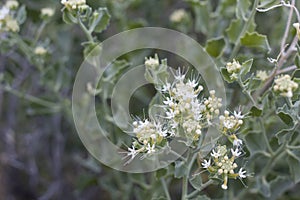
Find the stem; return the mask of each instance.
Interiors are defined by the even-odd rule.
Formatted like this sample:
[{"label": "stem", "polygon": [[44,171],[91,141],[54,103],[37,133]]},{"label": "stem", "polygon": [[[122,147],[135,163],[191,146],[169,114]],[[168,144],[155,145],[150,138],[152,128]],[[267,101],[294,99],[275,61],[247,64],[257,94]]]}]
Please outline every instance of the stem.
[{"label": "stem", "polygon": [[180,199],[185,200],[186,199],[188,186],[188,176],[184,176],[182,182],[182,198]]},{"label": "stem", "polygon": [[[293,14],[293,9],[291,6],[290,10],[287,23],[286,26],[283,38],[282,37],[281,48],[281,52],[284,52],[284,47],[285,49],[286,42],[290,29],[291,22]],[[295,0],[292,0],[292,5],[296,4],[295,3]]]},{"label": "stem", "polygon": [[262,121],[264,119],[261,118],[259,119],[262,131],[263,132],[263,136],[267,146],[267,148],[271,155],[275,154],[274,153],[273,150],[270,145],[267,135],[264,125]]},{"label": "stem", "polygon": [[268,172],[269,171],[271,170],[273,164],[274,165],[277,161],[277,160],[287,152],[283,151],[282,150],[286,147],[286,143],[283,143],[276,151],[273,155],[273,156],[268,162],[263,169],[260,174],[262,175],[260,176],[265,176]]},{"label": "stem", "polygon": [[5,86],[4,89],[5,91],[15,95],[20,98],[22,98],[32,102],[38,104],[42,106],[47,107],[53,110],[57,110],[57,111],[61,108],[55,103],[54,103],[44,100],[41,99],[27,94],[22,93],[16,90],[15,90],[8,86]]},{"label": "stem", "polygon": [[243,92],[252,103],[254,106],[258,107],[256,102],[249,91],[245,90],[244,89],[244,85],[239,77],[238,82],[239,86],[243,89]]},{"label": "stem", "polygon": [[80,16],[79,12],[78,14],[77,12],[77,17],[78,23],[81,28],[90,42],[94,42],[94,40],[91,34],[82,22]]},{"label": "stem", "polygon": [[249,17],[246,21],[246,22],[235,43],[235,46],[232,52],[229,60],[232,60],[236,55],[240,48],[240,42],[241,36],[242,38],[248,29],[250,25],[250,24],[254,18],[256,13],[256,9],[258,5],[259,1],[260,0],[255,0],[253,4],[253,9],[252,7],[251,13]]},{"label": "stem", "polygon": [[45,20],[44,20],[40,26],[37,31],[37,34],[36,35],[33,43],[34,45],[35,46],[41,35],[47,23]]},{"label": "stem", "polygon": [[204,189],[213,183],[213,180],[210,179],[210,180],[203,184],[202,185],[199,189],[194,191],[187,196],[188,199],[193,197],[199,193]]},{"label": "stem", "polygon": [[277,71],[276,75],[280,75],[280,74],[295,70],[296,68],[297,70],[297,66],[296,65],[292,65],[292,66],[287,67],[283,69]]},{"label": "stem", "polygon": [[167,200],[171,200],[171,199],[168,189],[166,182],[164,178],[161,178],[161,182],[165,193],[166,195]]},{"label": "stem", "polygon": [[[185,176],[183,176],[182,183],[182,198],[180,199],[185,200],[188,192],[188,179],[190,172],[190,170],[192,165],[191,163],[193,162],[190,162],[190,155],[191,151],[192,150],[188,149],[187,156],[187,160],[189,164]],[[198,154],[193,154],[196,155]]]}]

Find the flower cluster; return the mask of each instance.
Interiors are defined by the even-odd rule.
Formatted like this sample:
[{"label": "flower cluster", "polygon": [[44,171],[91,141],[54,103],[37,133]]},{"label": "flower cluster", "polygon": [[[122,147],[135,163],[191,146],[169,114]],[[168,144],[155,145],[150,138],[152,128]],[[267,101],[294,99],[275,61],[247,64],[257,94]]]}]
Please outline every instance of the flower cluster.
[{"label": "flower cluster", "polygon": [[219,117],[220,123],[220,130],[224,133],[232,133],[238,130],[243,123],[243,120],[242,120],[244,116],[239,112],[234,111],[234,115],[231,115],[227,109],[224,113],[224,115],[222,115]]},{"label": "flower cluster", "polygon": [[290,98],[293,97],[293,91],[294,91],[298,88],[298,84],[296,82],[292,81],[290,75],[285,74],[287,75],[282,75],[277,77],[275,80],[275,84],[273,88],[275,92],[277,92],[282,96]]},{"label": "flower cluster", "polygon": [[86,5],[86,0],[61,0],[61,4],[62,4],[69,10],[75,10],[84,8],[88,5]]},{"label": "flower cluster", "polygon": [[[231,178],[235,179],[239,177],[240,178],[247,178],[246,171],[241,168],[236,173],[235,170],[238,166],[235,162],[235,161],[242,153],[238,147],[234,149],[232,148],[230,149],[231,153],[231,157],[229,158],[227,151],[228,152],[226,145],[222,146],[218,146],[214,149],[212,150],[211,157],[212,157],[202,163],[201,164],[203,168],[207,169],[210,174],[214,177],[216,178],[220,178],[224,181],[221,187],[226,190],[228,187],[228,179]],[[214,162],[211,162],[211,158],[213,161]]]},{"label": "flower cluster", "polygon": [[18,32],[19,30],[19,25],[17,21],[14,16],[15,15],[15,11],[14,11],[19,5],[20,4],[16,1],[7,1],[5,5],[0,8],[0,32]]},{"label": "flower cluster", "polygon": [[51,8],[42,8],[41,11],[41,18],[44,19],[45,19],[49,18],[53,16],[55,12],[55,10]]},{"label": "flower cluster", "polygon": [[46,49],[42,46],[37,46],[34,50],[34,54],[41,56],[41,55],[45,55],[47,53],[47,49]]},{"label": "flower cluster", "polygon": [[263,81],[267,80],[269,76],[267,72],[267,71],[262,70],[258,70],[256,74],[256,77],[260,79],[262,81]]},{"label": "flower cluster", "polygon": [[203,102],[204,106],[205,104],[205,109],[203,109],[203,114],[207,120],[208,123],[210,124],[213,119],[217,116],[219,115],[221,106],[222,106],[222,98],[217,98],[215,95],[215,90],[211,90],[209,93],[210,95],[207,99],[205,98]]},{"label": "flower cluster", "polygon": [[170,21],[174,23],[179,23],[183,21],[188,18],[188,16],[187,12],[183,9],[177,9],[179,10],[175,10],[170,16]]},{"label": "flower cluster", "polygon": [[202,114],[203,106],[198,98],[199,93],[203,90],[203,86],[199,85],[196,80],[191,80],[185,81],[185,74],[181,74],[179,70],[176,76],[175,74],[175,81],[171,84],[167,82],[162,88],[162,92],[165,96],[166,100],[163,102],[165,106],[166,112],[166,117],[169,121],[171,128],[170,133],[171,131],[172,135],[179,136],[179,132],[178,129],[179,127],[183,128],[184,133],[187,138],[192,138],[193,141],[198,140],[201,133],[202,125]]},{"label": "flower cluster", "polygon": [[233,58],[233,62],[228,62],[226,65],[226,69],[229,74],[230,74],[230,78],[233,80],[236,80],[238,78],[238,74],[240,71],[242,67],[240,63],[234,59]]},{"label": "flower cluster", "polygon": [[157,54],[156,54],[154,58],[150,57],[149,58],[145,58],[145,64],[146,68],[150,68],[155,69],[159,66],[159,60]]}]

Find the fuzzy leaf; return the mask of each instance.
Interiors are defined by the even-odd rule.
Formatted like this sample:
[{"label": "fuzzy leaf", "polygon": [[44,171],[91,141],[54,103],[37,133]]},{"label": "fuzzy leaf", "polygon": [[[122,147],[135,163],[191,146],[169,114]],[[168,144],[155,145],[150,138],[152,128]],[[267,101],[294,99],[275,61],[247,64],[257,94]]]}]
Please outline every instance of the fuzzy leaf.
[{"label": "fuzzy leaf", "polygon": [[294,185],[291,179],[287,177],[281,176],[279,176],[270,182],[271,194],[271,196],[267,199],[269,200],[278,199],[283,193],[289,189]]},{"label": "fuzzy leaf", "polygon": [[292,152],[290,151],[289,150],[287,160],[290,170],[291,176],[295,183],[296,184],[300,182],[300,158]]},{"label": "fuzzy leaf", "polygon": [[287,129],[280,130],[279,132],[275,134],[275,135],[278,140],[279,145],[280,145],[286,141],[288,142],[291,141],[291,138],[294,132],[295,127],[296,128],[295,124],[294,127]]},{"label": "fuzzy leaf", "polygon": [[270,50],[270,48],[268,40],[266,36],[258,33],[257,32],[253,32],[251,33],[247,32],[241,39],[241,44],[247,47],[249,47],[258,48],[269,52]]},{"label": "fuzzy leaf", "polygon": [[155,172],[155,175],[156,179],[159,179],[163,177],[167,174],[167,169],[163,168],[158,170]]},{"label": "fuzzy leaf", "polygon": [[76,18],[77,17],[75,17],[66,9],[64,9],[63,12],[63,17],[62,17],[64,22],[67,24],[77,24],[78,22]]},{"label": "fuzzy leaf", "polygon": [[254,117],[258,117],[261,116],[262,112],[262,110],[254,106],[250,109],[250,115]]},{"label": "fuzzy leaf", "polygon": [[209,27],[209,23],[210,9],[207,1],[199,1],[189,0],[186,2],[189,2],[192,6],[193,10],[195,14],[195,31],[198,32],[202,32],[203,34],[207,34]]},{"label": "fuzzy leaf", "polygon": [[235,43],[237,40],[239,36],[241,29],[242,31],[243,24],[242,20],[238,19],[234,19],[236,20],[232,20],[228,28],[225,30],[229,39],[229,40],[231,43]]},{"label": "fuzzy leaf", "polygon": [[190,184],[197,190],[200,190],[202,185],[202,180],[201,175],[199,172],[197,175],[191,176],[193,177],[189,179]]},{"label": "fuzzy leaf", "polygon": [[249,7],[251,4],[249,0],[239,0],[241,1],[237,1],[236,12],[236,17],[239,19],[241,19],[245,21],[247,20],[247,14]]},{"label": "fuzzy leaf", "polygon": [[218,56],[222,55],[225,45],[225,41],[223,37],[218,37],[220,38],[215,38],[208,40],[205,48],[208,54],[209,54],[213,57],[220,57]]},{"label": "fuzzy leaf", "polygon": [[261,194],[265,197],[270,197],[271,195],[270,185],[265,179],[261,177],[257,177],[257,188]]},{"label": "fuzzy leaf", "polygon": [[89,27],[90,31],[98,33],[100,33],[106,29],[109,23],[111,15],[110,17],[110,13],[109,15],[107,8],[98,8],[98,10],[94,11],[92,17],[89,22]]},{"label": "fuzzy leaf", "polygon": [[262,133],[258,132],[251,132],[245,136],[245,142],[251,154],[252,155],[256,154],[256,153],[264,151],[266,149],[266,145],[264,140],[261,139],[262,135]]},{"label": "fuzzy leaf", "polygon": [[187,166],[186,166],[185,162],[181,161],[175,161],[175,166],[174,177],[177,178],[181,178],[186,175]]},{"label": "fuzzy leaf", "polygon": [[27,14],[26,10],[25,5],[22,5],[18,11],[17,14],[16,19],[19,25],[23,24],[26,20],[27,16]]},{"label": "fuzzy leaf", "polygon": [[212,198],[210,198],[205,195],[198,195],[197,197],[190,199],[193,200],[209,200]]},{"label": "fuzzy leaf", "polygon": [[242,66],[240,74],[242,77],[244,76],[249,72],[250,72],[253,62],[253,59],[250,59],[248,60],[243,63],[242,62]]},{"label": "fuzzy leaf", "polygon": [[232,83],[233,81],[230,77],[230,75],[225,67],[222,67],[221,69],[221,73],[225,81],[229,83]]}]

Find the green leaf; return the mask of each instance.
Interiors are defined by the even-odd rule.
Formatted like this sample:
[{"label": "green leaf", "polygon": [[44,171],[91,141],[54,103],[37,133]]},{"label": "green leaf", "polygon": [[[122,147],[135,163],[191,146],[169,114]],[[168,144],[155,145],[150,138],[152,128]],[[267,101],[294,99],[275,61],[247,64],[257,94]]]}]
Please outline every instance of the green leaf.
[{"label": "green leaf", "polygon": [[212,56],[213,57],[218,57],[222,55],[225,45],[225,41],[223,37],[218,37],[220,38],[215,38],[208,40],[205,48],[208,54]]},{"label": "green leaf", "polygon": [[295,60],[295,65],[298,67],[296,68],[300,68],[300,56],[298,55],[296,55]]},{"label": "green leaf", "polygon": [[250,59],[248,60],[243,63],[242,62],[242,67],[240,73],[240,75],[243,77],[244,76],[249,72],[250,72],[253,62],[253,59]]},{"label": "green leaf", "polygon": [[107,8],[98,8],[98,9],[94,11],[92,16],[89,22],[89,31],[94,32],[100,33],[106,29],[109,23],[111,15],[110,17],[110,13],[109,15]]},{"label": "green leaf", "polygon": [[292,152],[290,151],[288,151],[288,155],[287,160],[291,175],[292,178],[295,183],[296,184],[300,182],[300,158]]},{"label": "green leaf", "polygon": [[155,176],[158,180],[159,179],[163,177],[167,174],[167,169],[163,168],[158,170],[155,172]]},{"label": "green leaf", "polygon": [[278,144],[280,145],[285,142],[290,142],[294,132],[294,128],[295,129],[297,125],[295,126],[294,124],[294,127],[287,129],[280,130],[279,132],[275,134],[275,135],[278,140]]},{"label": "green leaf", "polygon": [[256,180],[257,186],[258,191],[265,197],[270,197],[271,195],[270,185],[266,180],[264,177],[260,177],[258,176]]},{"label": "green leaf", "polygon": [[193,176],[189,179],[190,184],[197,190],[200,190],[202,185],[202,181],[201,174],[199,173]]},{"label": "green leaf", "polygon": [[277,199],[282,196],[283,193],[289,189],[294,185],[292,181],[289,177],[279,176],[277,176],[274,180],[270,181],[271,196],[267,199],[272,200]]},{"label": "green leaf", "polygon": [[239,19],[241,19],[245,21],[247,20],[247,16],[248,10],[251,4],[249,0],[239,0],[237,1],[236,12],[236,17]]},{"label": "green leaf", "polygon": [[248,132],[250,133],[245,136],[245,141],[246,145],[249,150],[251,154],[252,155],[256,154],[256,153],[265,151],[266,147],[265,141],[261,139],[262,137],[262,133],[260,132]]},{"label": "green leaf", "polygon": [[210,198],[205,195],[198,195],[197,197],[193,198],[190,199],[192,200],[208,200],[212,199]]},{"label": "green leaf", "polygon": [[223,77],[226,82],[231,83],[235,81],[231,79],[230,75],[225,67],[222,67],[221,69],[221,73]]},{"label": "green leaf", "polygon": [[187,167],[184,161],[175,161],[175,166],[174,177],[177,178],[181,178],[186,175]]},{"label": "green leaf", "polygon": [[238,19],[234,19],[236,20],[232,20],[229,26],[225,31],[227,35],[229,40],[231,43],[235,43],[237,40],[243,27],[243,23],[242,20]]},{"label": "green leaf", "polygon": [[253,32],[251,33],[247,32],[241,39],[241,44],[247,47],[258,48],[269,52],[271,50],[269,44],[268,40],[266,36],[258,33],[257,32]]},{"label": "green leaf", "polygon": [[267,8],[280,3],[280,0],[260,0],[259,8]]},{"label": "green leaf", "polygon": [[66,9],[64,9],[63,12],[63,17],[62,17],[64,22],[67,24],[77,24],[78,22],[76,18],[77,17],[75,17]]},{"label": "green leaf", "polygon": [[283,122],[289,126],[292,126],[294,121],[289,108],[288,108],[286,104],[285,105],[277,109],[276,113],[280,118]]},{"label": "green leaf", "polygon": [[92,57],[100,55],[102,49],[100,44],[99,46],[99,43],[89,42],[85,42],[84,44],[83,42],[84,49],[83,54],[84,52],[84,58],[87,58],[89,56],[94,56]]},{"label": "green leaf", "polygon": [[262,82],[260,79],[252,77],[250,77],[248,81],[247,87],[247,91],[248,90],[251,92],[256,90],[261,86]]},{"label": "green leaf", "polygon": [[17,13],[16,19],[18,23],[19,24],[21,25],[22,24],[26,21],[27,15],[27,14],[26,10],[25,5],[22,5],[19,9]]},{"label": "green leaf", "polygon": [[250,109],[250,115],[254,117],[258,117],[261,116],[262,112],[262,110],[254,106]]},{"label": "green leaf", "polygon": [[203,34],[207,34],[209,29],[209,23],[210,10],[209,5],[207,1],[201,1],[187,0],[187,2],[189,2],[193,9],[195,16],[195,31],[198,32],[202,32]]}]

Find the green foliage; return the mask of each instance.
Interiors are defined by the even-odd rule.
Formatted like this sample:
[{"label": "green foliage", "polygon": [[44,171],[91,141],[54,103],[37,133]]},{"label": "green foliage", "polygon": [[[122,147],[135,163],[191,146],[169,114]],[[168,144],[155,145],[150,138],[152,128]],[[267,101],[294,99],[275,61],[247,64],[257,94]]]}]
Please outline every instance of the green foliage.
[{"label": "green foliage", "polygon": [[[200,200],[215,199],[228,199],[233,195],[239,199],[291,199],[300,196],[296,186],[300,181],[300,142],[299,138],[300,112],[300,49],[296,41],[296,29],[292,25],[299,22],[295,14],[300,5],[300,1],[260,0],[227,0],[143,1],[139,0],[117,1],[89,1],[84,5],[69,6],[53,1],[26,1],[19,2],[19,7],[9,10],[9,14],[4,16],[6,10],[0,10],[0,88],[1,120],[0,127],[3,132],[3,167],[0,167],[0,174],[5,174],[3,187],[5,191],[2,198],[31,199],[98,199],[100,194],[102,199],[176,199],[180,198]],[[107,51],[101,44],[103,40],[121,31],[146,26],[173,28],[186,34],[204,46],[205,50],[216,64],[226,86],[227,101],[223,108],[213,110],[212,104],[205,103],[212,95],[208,96],[211,81],[215,80],[214,76],[199,78],[204,89],[197,97],[202,105],[201,109],[212,109],[216,116],[210,122],[216,126],[217,139],[204,145],[203,140],[211,140],[210,135],[205,135],[208,128],[203,126],[200,139],[188,138],[179,142],[188,150],[167,167],[143,174],[133,174],[121,172],[106,167],[89,157],[78,137],[74,137],[75,131],[71,109],[73,84],[79,67],[84,59],[89,58],[88,63],[97,62],[96,56]],[[138,89],[130,100],[128,107],[133,118],[137,116],[154,120],[156,116],[164,116],[168,110],[161,109],[166,97],[161,90],[163,85],[172,78],[166,59],[159,60],[158,55],[167,57],[170,65],[175,68],[184,65],[188,68],[186,78],[199,75],[188,67],[189,60],[183,61],[164,51],[148,49],[131,52],[114,60],[104,72],[102,79],[95,85],[87,85],[87,91],[80,105],[84,107],[93,99],[97,102],[96,111],[99,122],[107,131],[108,139],[120,149],[126,151],[131,144],[133,138],[120,129],[129,126],[126,120],[126,110],[118,107],[114,119],[112,115],[112,96],[115,86],[124,74],[154,55],[160,64],[153,67],[145,65],[145,78],[150,85]],[[212,147],[216,152],[218,145],[227,145],[229,159],[237,148],[242,154],[233,159],[238,166],[233,173],[226,173],[218,170],[218,161],[211,153]],[[292,90],[285,84],[278,85],[287,93],[275,92],[276,79],[283,74],[289,74],[293,82],[299,86]],[[86,125],[86,130],[96,130],[95,126],[90,126],[91,111],[81,111],[87,121],[81,122]],[[177,22],[171,21],[170,14],[181,8],[185,14],[183,18]],[[41,8],[53,8],[53,14],[46,19],[41,17]],[[239,61],[241,68],[232,73],[226,66],[234,61]],[[224,108],[230,110],[228,117],[237,121],[222,121]],[[247,187],[243,187],[239,181],[243,176],[237,172],[241,166],[246,173],[243,181]],[[185,48],[181,41],[173,41],[175,48]],[[199,58],[198,54],[191,49],[186,49],[190,55]],[[258,77],[258,70],[266,71],[266,77]],[[228,177],[228,192],[224,192],[224,184]],[[173,138],[168,138],[160,146],[166,145]],[[93,142],[101,144],[96,134]],[[118,101],[123,102],[126,98],[120,97]],[[7,5],[1,2],[0,9]],[[243,121],[239,125],[233,124],[239,121]],[[16,192],[13,188],[23,188]],[[120,122],[118,128],[115,119]],[[202,117],[201,126],[205,123]],[[182,116],[183,123],[186,116]]]}]

